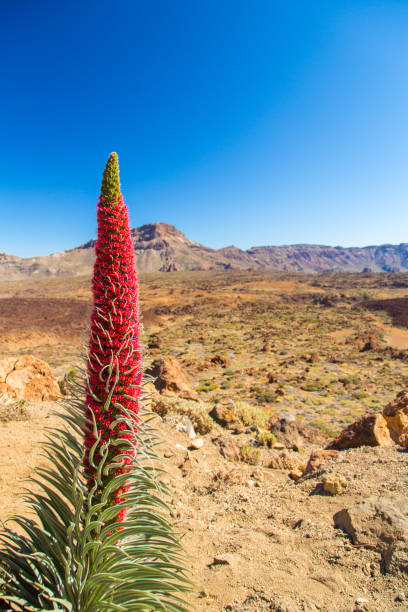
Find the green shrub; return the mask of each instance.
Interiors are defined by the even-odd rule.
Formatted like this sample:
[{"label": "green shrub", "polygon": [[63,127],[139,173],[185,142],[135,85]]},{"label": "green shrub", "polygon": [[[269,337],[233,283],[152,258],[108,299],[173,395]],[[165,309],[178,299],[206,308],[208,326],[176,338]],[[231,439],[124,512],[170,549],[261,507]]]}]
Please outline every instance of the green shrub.
[{"label": "green shrub", "polygon": [[272,403],[274,402],[276,398],[275,394],[272,393],[268,391],[263,391],[257,395],[256,400],[260,403]]},{"label": "green shrub", "polygon": [[234,405],[237,416],[243,425],[248,426],[246,427],[256,426],[260,428],[266,429],[270,415],[273,413],[271,412],[267,413],[259,407],[253,406],[245,402],[236,402]]},{"label": "green shrub", "polygon": [[209,380],[202,380],[198,386],[196,391],[207,393],[212,391],[218,388],[218,384],[213,381]]},{"label": "green shrub", "polygon": [[316,392],[320,391],[324,388],[324,384],[323,386],[321,382],[315,381],[316,382],[311,382],[303,384],[301,387],[302,390],[309,392]]},{"label": "green shrub", "polygon": [[240,456],[241,460],[252,465],[258,464],[260,460],[260,449],[252,446],[248,444],[245,444],[240,447]]},{"label": "green shrub", "polygon": [[188,417],[193,425],[196,432],[203,435],[218,427],[209,415],[209,405],[195,401],[172,397],[159,396],[151,399],[151,410],[163,418],[168,414],[176,414]]},{"label": "green shrub", "polygon": [[262,446],[266,447],[271,448],[277,443],[277,439],[275,435],[273,433],[266,431],[262,431],[264,432],[259,432],[256,437],[256,440],[259,445]]}]

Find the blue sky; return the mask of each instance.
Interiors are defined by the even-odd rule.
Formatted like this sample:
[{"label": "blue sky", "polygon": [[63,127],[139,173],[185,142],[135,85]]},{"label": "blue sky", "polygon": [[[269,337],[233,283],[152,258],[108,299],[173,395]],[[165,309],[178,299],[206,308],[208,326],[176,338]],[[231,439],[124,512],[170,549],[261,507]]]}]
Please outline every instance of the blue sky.
[{"label": "blue sky", "polygon": [[123,194],[130,210],[132,227],[155,221],[171,222],[194,240],[215,248],[234,244],[242,248],[268,244],[317,243],[343,246],[408,242],[408,2],[327,0],[121,0],[53,1],[1,1],[0,42],[2,63],[0,191],[0,251],[27,256],[69,249],[95,236],[95,208],[104,164],[112,149],[119,153]]}]

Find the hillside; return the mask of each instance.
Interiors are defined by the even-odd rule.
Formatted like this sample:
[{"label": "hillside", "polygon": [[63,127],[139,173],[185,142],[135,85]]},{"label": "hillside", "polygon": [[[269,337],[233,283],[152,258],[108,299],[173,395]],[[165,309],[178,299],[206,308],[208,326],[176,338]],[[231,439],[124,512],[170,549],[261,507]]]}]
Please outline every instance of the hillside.
[{"label": "hillside", "polygon": [[[379,272],[408,271],[408,244],[345,248],[317,245],[263,246],[251,248],[245,251],[233,246],[215,250],[192,241],[174,226],[164,223],[152,223],[133,229],[132,234],[135,251],[137,267],[142,272],[230,269],[259,269],[294,272],[317,273],[335,271],[360,272],[365,271]],[[76,276],[90,273],[94,259],[95,239],[73,249],[44,256],[26,258],[0,253],[0,280],[16,280],[33,277],[43,278],[51,276]]]},{"label": "hillside", "polygon": [[[155,386],[148,382],[152,409],[164,419],[155,423],[165,443],[160,447],[172,515],[187,552],[195,590],[189,597],[193,612],[401,612],[407,609],[408,537],[408,506],[406,500],[408,481],[407,450],[401,446],[361,447],[332,453],[299,478],[312,453],[324,447],[347,425],[364,415],[373,416],[394,405],[397,393],[406,390],[408,378],[408,323],[407,319],[408,275],[342,274],[314,275],[232,270],[182,274],[151,274],[140,277],[145,369],[161,381]],[[45,435],[45,426],[58,426],[55,417],[56,404],[42,395],[54,378],[49,377],[39,386],[40,368],[27,368],[34,359],[46,360],[63,393],[67,393],[66,381],[79,364],[79,352],[86,341],[92,303],[89,277],[61,277],[0,283],[0,390],[27,387],[44,398],[0,402],[0,464],[3,487],[0,503],[0,522],[23,511],[23,489],[35,466],[47,467],[39,445]],[[337,517],[350,515],[358,530],[354,536]],[[200,444],[193,446],[187,423],[192,422]],[[402,524],[402,546],[393,546]],[[327,490],[327,482],[339,488]]]}]

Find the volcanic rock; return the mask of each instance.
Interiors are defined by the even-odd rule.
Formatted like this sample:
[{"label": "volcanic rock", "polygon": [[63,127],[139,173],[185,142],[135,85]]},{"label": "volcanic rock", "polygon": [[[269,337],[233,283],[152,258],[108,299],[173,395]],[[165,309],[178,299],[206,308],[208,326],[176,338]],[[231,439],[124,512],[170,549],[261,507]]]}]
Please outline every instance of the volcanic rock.
[{"label": "volcanic rock", "polygon": [[238,445],[236,441],[231,438],[219,437],[217,438],[213,438],[213,442],[219,447],[220,453],[224,458],[230,461],[240,461],[240,450]]},{"label": "volcanic rock", "polygon": [[344,490],[347,485],[347,479],[343,475],[336,473],[328,473],[323,478],[323,490],[328,493],[332,495],[336,495],[340,493]]},{"label": "volcanic rock", "polygon": [[154,384],[157,390],[162,394],[168,396],[177,396],[186,399],[198,400],[198,394],[191,389],[187,378],[178,360],[173,356],[164,356],[154,360],[151,367],[145,372],[155,378]]},{"label": "volcanic rock", "polygon": [[326,447],[327,450],[341,450],[363,446],[391,446],[393,442],[385,419],[380,413],[373,415],[367,415],[360,418],[345,428],[336,439],[329,443]]},{"label": "volcanic rock", "polygon": [[20,400],[43,401],[51,401],[58,400],[61,396],[60,390],[49,365],[44,361],[31,355],[24,355],[16,359],[11,357],[0,361],[0,391]]},{"label": "volcanic rock", "polygon": [[397,394],[397,395],[383,410],[383,416],[387,423],[391,437],[394,441],[394,442],[403,446],[408,446],[408,391],[404,390]]},{"label": "volcanic rock", "polygon": [[303,474],[304,475],[312,474],[318,471],[319,467],[323,463],[327,460],[338,456],[338,450],[334,450],[318,449],[320,450],[313,451],[310,456]]},{"label": "volcanic rock", "polygon": [[214,420],[216,422],[223,427],[230,429],[234,429],[240,425],[237,415],[234,409],[231,405],[221,404],[216,404],[209,414]]},{"label": "volcanic rock", "polygon": [[353,344],[360,352],[373,351],[381,351],[384,347],[380,340],[378,335],[374,331],[367,330],[360,333],[350,338],[347,342],[349,344]]},{"label": "volcanic rock", "polygon": [[371,497],[348,508],[344,508],[334,515],[334,524],[350,535],[354,544],[374,549],[382,553],[385,566],[390,570],[400,571],[408,567],[408,502],[404,499],[392,500],[385,498]]},{"label": "volcanic rock", "polygon": [[302,444],[302,440],[295,420],[291,420],[287,418],[277,418],[272,417],[269,422],[269,431],[274,434],[277,440],[283,444],[287,448],[295,450],[299,450]]},{"label": "volcanic rock", "polygon": [[231,362],[230,361],[226,356],[220,355],[215,355],[215,356],[211,358],[211,363],[215,364],[220,365],[225,368],[229,367]]},{"label": "volcanic rock", "polygon": [[267,375],[267,379],[268,383],[274,383],[278,382],[279,378],[279,376],[277,372],[275,371],[269,371]]},{"label": "volcanic rock", "polygon": [[304,471],[306,465],[299,459],[299,455],[295,453],[291,453],[286,449],[279,452],[272,452],[270,457],[265,466],[271,469],[277,469],[288,470],[292,473],[296,473],[299,471]]},{"label": "volcanic rock", "polygon": [[162,345],[160,336],[156,335],[158,334],[155,334],[151,335],[148,341],[147,346],[148,349],[160,349]]}]

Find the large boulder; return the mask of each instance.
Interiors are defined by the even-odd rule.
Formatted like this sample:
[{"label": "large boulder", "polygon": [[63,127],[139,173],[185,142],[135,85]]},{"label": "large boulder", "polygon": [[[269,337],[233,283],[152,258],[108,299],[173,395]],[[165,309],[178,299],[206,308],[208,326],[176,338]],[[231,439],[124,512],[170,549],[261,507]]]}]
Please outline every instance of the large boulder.
[{"label": "large boulder", "polygon": [[24,355],[18,358],[9,358],[0,360],[0,391],[19,400],[41,401],[54,400],[58,400],[61,396],[60,390],[49,365],[44,361],[31,355]]},{"label": "large boulder", "polygon": [[314,444],[323,445],[327,440],[327,436],[325,436],[318,429],[310,427],[297,421],[294,415],[286,413],[279,415],[274,415],[269,418],[268,425],[269,431],[274,434],[277,440],[287,448],[295,450],[299,450],[303,447]]},{"label": "large boulder", "polygon": [[365,446],[391,446],[393,443],[385,418],[379,413],[374,415],[367,415],[360,418],[348,426],[340,433],[338,437],[331,442],[326,447],[327,450],[341,450]]},{"label": "large boulder", "polygon": [[393,500],[385,498],[370,497],[348,508],[344,508],[333,516],[335,525],[349,534],[354,544],[377,550],[382,554],[385,571],[393,573],[408,573],[408,503],[405,499]]},{"label": "large boulder", "polygon": [[146,372],[154,378],[154,384],[157,390],[162,394],[168,396],[177,396],[186,399],[198,400],[199,398],[197,393],[191,389],[189,382],[178,360],[173,356],[163,356],[154,360],[151,366]]},{"label": "large boulder", "polygon": [[271,417],[268,424],[270,433],[273,433],[277,440],[287,448],[295,450],[299,450],[302,445],[302,440],[296,420],[288,417]]},{"label": "large boulder", "polygon": [[395,443],[402,445],[400,446],[408,447],[408,391],[404,390],[397,394],[397,395],[383,410],[383,417],[385,418],[391,437]]}]

